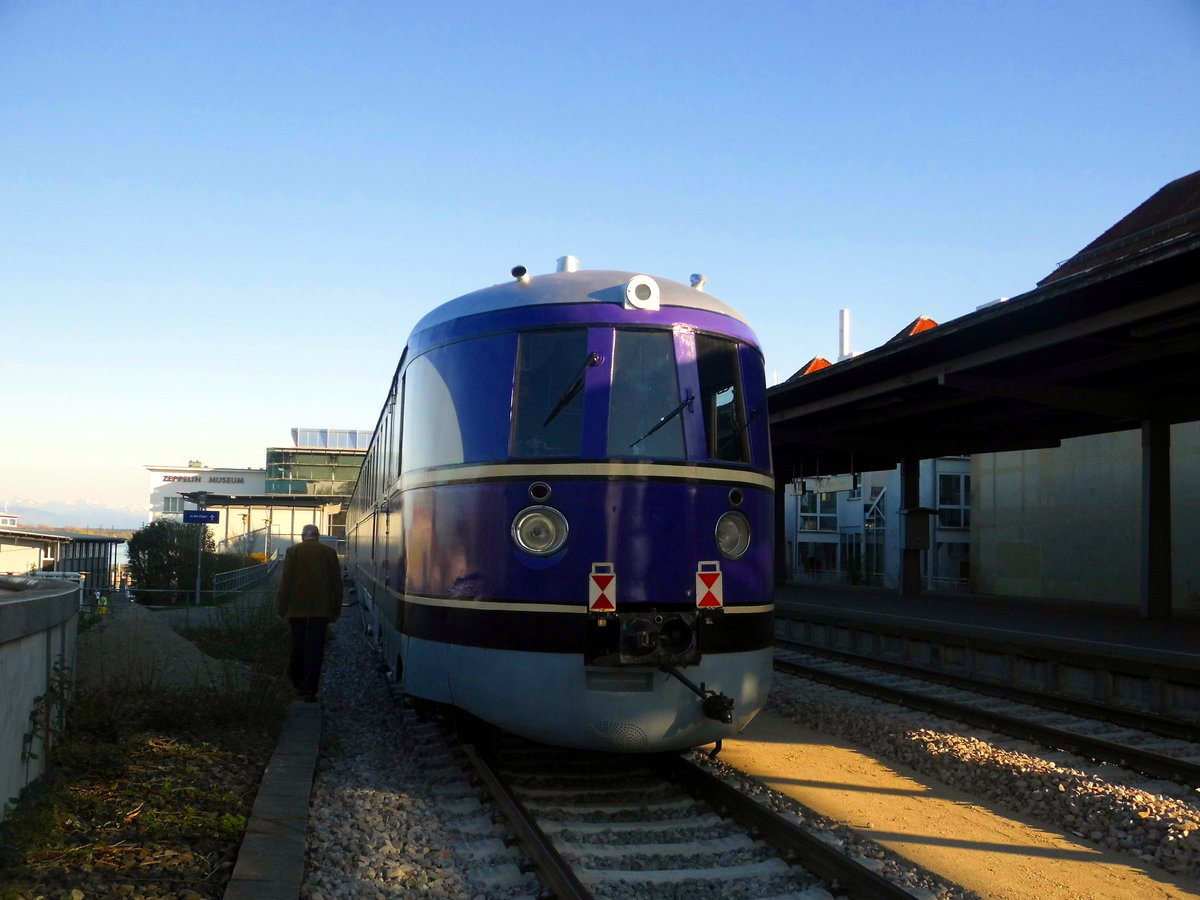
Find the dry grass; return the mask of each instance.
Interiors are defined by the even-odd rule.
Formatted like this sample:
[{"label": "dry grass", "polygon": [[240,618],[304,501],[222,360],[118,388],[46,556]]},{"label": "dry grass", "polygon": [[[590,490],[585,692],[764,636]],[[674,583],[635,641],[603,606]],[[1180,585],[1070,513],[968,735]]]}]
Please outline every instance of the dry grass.
[{"label": "dry grass", "polygon": [[188,636],[209,656],[235,661],[241,676],[173,685],[159,672],[148,672],[144,660],[130,662],[127,682],[112,679],[82,690],[70,707],[65,730],[50,753],[48,775],[27,791],[0,831],[0,899],[11,900],[111,897],[193,900],[223,896],[262,772],[271,754],[292,689],[284,676],[287,648],[287,628],[268,610],[252,604],[222,615],[218,623]]}]

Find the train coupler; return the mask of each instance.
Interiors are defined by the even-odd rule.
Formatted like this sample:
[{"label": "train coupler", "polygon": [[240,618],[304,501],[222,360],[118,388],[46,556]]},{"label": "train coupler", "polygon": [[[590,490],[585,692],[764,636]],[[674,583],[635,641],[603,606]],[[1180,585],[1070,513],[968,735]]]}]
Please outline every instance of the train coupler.
[{"label": "train coupler", "polygon": [[716,691],[706,690],[703,684],[698,686],[684,675],[680,670],[672,666],[660,665],[660,670],[676,678],[694,693],[701,698],[704,715],[709,718],[727,724],[732,724],[734,703],[733,699]]}]

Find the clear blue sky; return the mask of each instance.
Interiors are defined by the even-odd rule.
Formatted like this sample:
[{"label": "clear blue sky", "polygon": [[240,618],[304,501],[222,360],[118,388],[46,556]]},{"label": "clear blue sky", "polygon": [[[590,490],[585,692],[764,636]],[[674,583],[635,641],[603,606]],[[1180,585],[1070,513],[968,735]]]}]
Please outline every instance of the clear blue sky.
[{"label": "clear blue sky", "polygon": [[134,507],[147,503],[147,464],[263,465],[265,446],[288,444],[292,425],[371,427],[409,328],[434,304],[507,278],[513,264],[550,272],[558,255],[576,254],[585,268],[625,269],[679,280],[705,272],[710,292],[743,311],[761,337],[769,369],[785,377],[813,356],[837,354],[837,309],[852,310],[854,350],[876,347],[921,313],[943,323],[997,297],[1018,295],[1168,181],[1200,168],[1200,0],[1006,0],[1002,2],[711,2],[499,3],[0,0],[0,304],[5,378],[0,383],[0,499],[89,500]]}]

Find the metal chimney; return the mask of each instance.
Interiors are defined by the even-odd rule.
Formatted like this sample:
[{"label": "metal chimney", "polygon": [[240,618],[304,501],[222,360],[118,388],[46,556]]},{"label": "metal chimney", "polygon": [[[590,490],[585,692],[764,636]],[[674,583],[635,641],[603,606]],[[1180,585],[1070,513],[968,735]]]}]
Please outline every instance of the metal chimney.
[{"label": "metal chimney", "polygon": [[841,309],[839,312],[839,353],[838,360],[842,361],[851,357],[850,346],[850,313],[849,309]]},{"label": "metal chimney", "polygon": [[572,273],[578,271],[579,266],[579,262],[577,257],[570,255],[558,257],[556,271]]}]

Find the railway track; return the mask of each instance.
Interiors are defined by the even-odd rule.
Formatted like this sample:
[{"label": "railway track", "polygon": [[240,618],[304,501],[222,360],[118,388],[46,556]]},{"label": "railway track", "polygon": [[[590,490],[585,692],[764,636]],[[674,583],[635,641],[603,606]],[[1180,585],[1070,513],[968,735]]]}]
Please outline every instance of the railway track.
[{"label": "railway track", "polygon": [[1153,715],[1056,698],[902,666],[777,640],[776,667],[783,671],[854,692],[1048,746],[1140,772],[1145,775],[1200,786],[1200,745],[1196,727]]},{"label": "railway track", "polygon": [[910,893],[687,760],[676,756],[648,757],[619,756],[514,744],[490,760],[468,746],[465,752],[495,804],[508,821],[548,892],[559,898],[623,897],[654,898],[796,898],[818,886],[838,896],[879,900],[911,898]]}]

